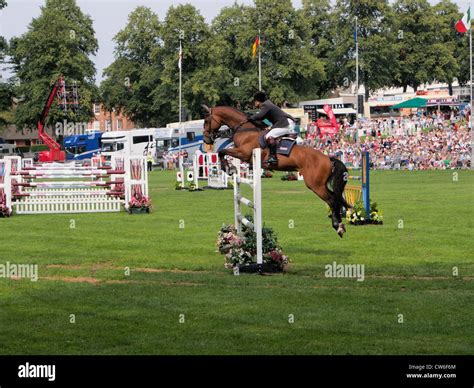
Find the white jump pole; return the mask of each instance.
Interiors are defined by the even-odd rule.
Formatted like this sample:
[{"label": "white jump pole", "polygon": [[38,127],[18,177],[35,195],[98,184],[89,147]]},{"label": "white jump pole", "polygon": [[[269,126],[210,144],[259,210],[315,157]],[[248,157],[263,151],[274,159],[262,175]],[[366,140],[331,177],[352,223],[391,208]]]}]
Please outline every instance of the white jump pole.
[{"label": "white jump pole", "polygon": [[[241,169],[240,163],[237,163],[237,171],[234,175],[234,213],[235,217],[234,221],[238,233],[242,233],[242,224],[253,230],[256,234],[256,247],[257,265],[263,265],[263,246],[262,223],[262,211],[261,188],[261,177],[262,173],[261,166],[261,148],[257,148],[253,150],[252,158],[253,170],[253,175],[252,179],[241,177]],[[241,183],[247,184],[253,189],[253,202],[241,196]],[[251,222],[242,215],[241,204],[243,204],[253,209],[253,223]]]}]

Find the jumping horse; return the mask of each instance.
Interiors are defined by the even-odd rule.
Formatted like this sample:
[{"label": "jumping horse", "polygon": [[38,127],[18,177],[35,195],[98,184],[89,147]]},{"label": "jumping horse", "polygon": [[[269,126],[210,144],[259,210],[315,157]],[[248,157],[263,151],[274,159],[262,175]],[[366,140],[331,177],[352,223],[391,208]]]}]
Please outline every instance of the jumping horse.
[{"label": "jumping horse", "polygon": [[[303,176],[306,186],[330,206],[331,212],[332,226],[342,238],[346,230],[341,218],[342,207],[351,208],[342,195],[348,178],[348,171],[345,165],[336,158],[328,156],[308,146],[295,145],[289,156],[278,155],[278,166],[271,169],[281,171],[298,171]],[[219,156],[222,168],[227,171],[229,167],[225,156],[231,156],[247,163],[251,162],[253,149],[260,147],[259,139],[261,135],[262,128],[250,121],[245,113],[231,107],[223,106],[211,108],[203,105],[205,119],[203,131],[204,143],[212,146],[216,139],[221,136],[219,129],[225,125],[229,128],[235,147],[219,151]],[[266,160],[268,153],[268,148],[262,151],[262,159]]]}]

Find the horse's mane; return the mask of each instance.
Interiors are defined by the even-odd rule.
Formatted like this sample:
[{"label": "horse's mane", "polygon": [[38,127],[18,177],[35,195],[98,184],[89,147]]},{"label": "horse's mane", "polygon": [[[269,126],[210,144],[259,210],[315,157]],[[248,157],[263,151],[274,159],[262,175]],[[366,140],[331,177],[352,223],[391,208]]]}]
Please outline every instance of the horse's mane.
[{"label": "horse's mane", "polygon": [[243,115],[245,115],[245,113],[231,106],[227,106],[223,105],[221,106],[217,106],[214,108],[227,108]]},{"label": "horse's mane", "polygon": [[[231,110],[245,117],[247,117],[247,115],[243,112],[231,106],[227,106],[223,105],[224,106],[217,106],[214,108],[226,108]],[[262,129],[262,128],[266,127],[266,125],[262,125],[262,127],[258,127],[258,125],[257,125],[253,128],[242,128],[241,131],[261,131]],[[256,124],[254,123],[253,123],[254,125]]]}]

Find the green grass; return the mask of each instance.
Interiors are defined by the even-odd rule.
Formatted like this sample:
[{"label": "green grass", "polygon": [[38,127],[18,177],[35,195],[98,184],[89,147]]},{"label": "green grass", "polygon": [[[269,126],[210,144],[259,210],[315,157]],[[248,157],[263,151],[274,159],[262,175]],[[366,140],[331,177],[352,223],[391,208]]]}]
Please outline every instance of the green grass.
[{"label": "green grass", "polygon": [[[221,224],[233,222],[232,191],[176,192],[174,188],[174,172],[153,172],[150,177],[151,194],[156,209],[150,215],[107,214],[20,216],[0,220],[2,243],[0,263],[38,263],[40,281],[0,279],[0,354],[379,354],[474,354],[473,307],[474,275],[473,211],[474,175],[471,171],[458,171],[458,181],[453,181],[453,172],[376,172],[371,173],[372,193],[384,215],[384,226],[350,226],[342,241],[331,228],[325,205],[299,182],[283,182],[277,177],[263,180],[263,210],[265,223],[275,230],[291,264],[287,274],[261,277],[256,275],[233,276],[224,266],[224,258],[216,252],[215,239]],[[325,278],[324,266],[333,262],[365,265],[365,281]],[[452,277],[453,267],[458,267],[460,276]],[[70,323],[70,314],[75,314],[76,323]],[[294,314],[294,323],[289,323],[289,314]],[[399,314],[403,314],[404,323],[398,323]],[[125,275],[126,267],[130,268],[130,276]],[[183,313],[185,322],[178,322]]]}]

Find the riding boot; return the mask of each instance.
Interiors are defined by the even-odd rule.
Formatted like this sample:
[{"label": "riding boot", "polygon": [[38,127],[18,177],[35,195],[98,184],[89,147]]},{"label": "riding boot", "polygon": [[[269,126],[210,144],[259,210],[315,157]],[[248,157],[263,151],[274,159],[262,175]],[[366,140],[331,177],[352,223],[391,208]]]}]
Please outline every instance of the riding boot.
[{"label": "riding boot", "polygon": [[270,166],[274,166],[275,168],[278,164],[277,151],[277,145],[275,141],[273,144],[270,144],[268,145],[270,153],[268,160],[267,158],[267,164]]}]

